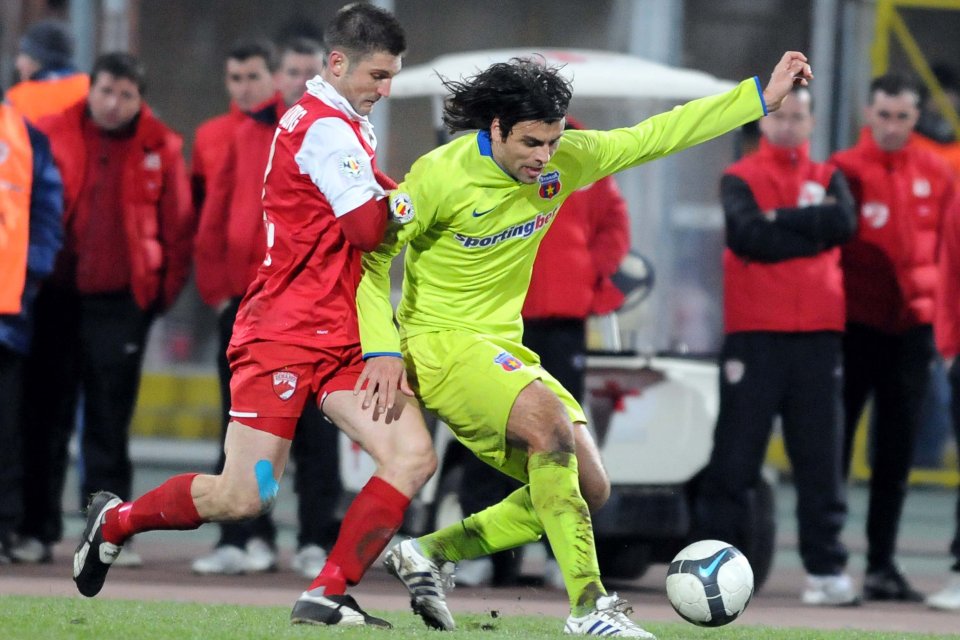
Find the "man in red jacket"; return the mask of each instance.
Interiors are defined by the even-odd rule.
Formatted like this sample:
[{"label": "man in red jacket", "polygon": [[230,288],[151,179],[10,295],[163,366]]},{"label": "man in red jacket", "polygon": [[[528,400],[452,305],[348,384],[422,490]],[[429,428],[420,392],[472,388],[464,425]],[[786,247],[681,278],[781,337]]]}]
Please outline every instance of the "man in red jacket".
[{"label": "man in red jacket", "polygon": [[68,443],[75,420],[78,395],[82,390],[83,404],[80,450],[82,463],[80,491],[84,497],[101,486],[128,497],[131,492],[132,471],[128,451],[128,433],[139,384],[145,342],[153,319],[172,305],[187,280],[194,221],[180,137],[158,120],[143,101],[144,72],[139,60],[127,54],[116,53],[100,56],[92,67],[90,95],[61,114],[42,119],[37,126],[49,137],[53,154],[63,178],[65,241],[50,279],[43,286],[36,302],[36,336],[26,364],[25,379],[43,382],[24,386],[26,468],[30,469],[31,481],[24,484],[24,519],[19,529],[24,556],[36,561],[49,561],[51,544],[61,538],[61,507]]},{"label": "man in red jacket", "polygon": [[912,131],[919,115],[919,91],[911,81],[893,74],[873,79],[865,112],[866,124],[855,147],[834,154],[832,161],[845,173],[857,204],[860,220],[856,237],[843,248],[842,259],[847,305],[844,349],[846,442],[846,464],[849,469],[853,438],[868,395],[873,394],[872,468],[867,526],[868,549],[864,593],[865,599],[921,601],[922,595],[911,587],[895,563],[896,540],[919,421],[920,407],[930,377],[929,370],[933,354],[932,325],[938,285],[937,255],[942,217],[954,195],[954,179],[944,161],[915,143]]},{"label": "man in red jacket", "polygon": [[[212,181],[201,214],[195,245],[196,282],[203,300],[218,312],[219,348],[217,360],[223,413],[221,444],[226,433],[230,403],[230,370],[226,354],[239,304],[262,261],[266,243],[261,199],[264,175],[276,126],[283,113],[303,95],[307,81],[318,73],[322,65],[321,45],[311,40],[297,39],[285,43],[279,51],[279,65],[274,75],[277,92],[247,111],[248,117],[233,130],[221,168]],[[335,516],[340,493],[337,431],[325,424],[318,408],[308,403],[298,425],[291,451],[296,464],[295,486],[298,497],[298,550],[291,563],[294,569],[311,579],[321,570],[339,525]],[[249,521],[220,524],[221,536],[213,552],[193,561],[193,571],[202,574],[236,574],[269,570],[276,566],[276,530],[269,512]],[[221,471],[225,458],[222,447],[216,472]]]},{"label": "man in red jacket", "polygon": [[237,126],[244,121],[255,108],[271,98],[275,91],[273,74],[277,65],[275,48],[269,40],[253,40],[239,43],[229,51],[225,64],[225,86],[230,99],[229,111],[202,122],[195,132],[191,165],[191,183],[194,207],[197,212],[201,211],[210,185],[217,175],[223,163]]},{"label": "man in red jacket", "polygon": [[751,545],[751,505],[775,417],[780,414],[796,485],[800,557],[808,576],[801,601],[810,605],[852,605],[859,601],[846,568],[848,554],[839,537],[847,515],[842,460],[841,368],[841,336],[844,326],[844,296],[839,245],[852,237],[856,227],[855,207],[846,182],[839,170],[809,158],[809,139],[814,127],[810,91],[798,86],[783,102],[781,109],[760,121],[759,149],[729,167],[721,180],[721,196],[726,222],[726,248],[723,255],[725,337],[720,356],[720,407],[711,457],[695,504],[694,537],[723,539],[742,548],[749,557]]}]

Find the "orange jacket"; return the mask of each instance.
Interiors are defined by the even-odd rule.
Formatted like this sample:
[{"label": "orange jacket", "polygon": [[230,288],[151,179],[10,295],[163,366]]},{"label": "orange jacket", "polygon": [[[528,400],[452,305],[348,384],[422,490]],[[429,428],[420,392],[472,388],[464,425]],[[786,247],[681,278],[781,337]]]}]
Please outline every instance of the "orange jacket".
[{"label": "orange jacket", "polygon": [[32,123],[36,123],[43,117],[60,113],[86,96],[89,89],[89,75],[82,73],[76,73],[70,75],[22,81],[10,88],[6,94],[9,102]]},{"label": "orange jacket", "polygon": [[33,172],[33,157],[32,148],[23,116],[9,105],[0,103],[0,162],[0,274],[0,314],[18,314],[21,309],[21,300],[25,285],[29,239],[29,217]]}]

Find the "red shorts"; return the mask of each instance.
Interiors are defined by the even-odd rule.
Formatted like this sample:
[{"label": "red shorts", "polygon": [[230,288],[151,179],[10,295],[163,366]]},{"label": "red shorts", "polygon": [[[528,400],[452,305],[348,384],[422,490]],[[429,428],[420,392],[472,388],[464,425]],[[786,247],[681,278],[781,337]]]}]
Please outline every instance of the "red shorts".
[{"label": "red shorts", "polygon": [[231,402],[230,417],[250,427],[292,440],[297,423],[307,402],[314,401],[320,404],[325,395],[334,391],[352,390],[364,367],[360,344],[341,347],[314,348],[275,342],[255,342],[228,348],[227,355],[231,371]]}]

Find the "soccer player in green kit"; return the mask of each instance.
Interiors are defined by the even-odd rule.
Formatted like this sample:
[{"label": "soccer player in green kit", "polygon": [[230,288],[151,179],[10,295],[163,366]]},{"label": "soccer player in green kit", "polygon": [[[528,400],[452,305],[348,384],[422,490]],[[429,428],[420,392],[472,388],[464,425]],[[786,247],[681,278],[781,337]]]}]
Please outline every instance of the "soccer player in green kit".
[{"label": "soccer player in green kit", "polygon": [[[600,578],[590,516],[609,496],[610,484],[579,403],[539,365],[538,355],[522,346],[521,310],[538,245],[565,198],[576,190],[610,174],[704,142],[775,110],[796,82],[805,85],[812,75],[804,54],[788,51],[776,66],[765,89],[752,77],[726,93],[693,101],[628,128],[605,131],[563,130],[572,88],[557,70],[528,59],[498,63],[466,81],[445,83],[451,94],[444,107],[444,122],[451,132],[477,129],[421,157],[389,198],[393,222],[381,247],[364,257],[357,302],[366,368],[354,391],[385,410],[393,404],[398,391],[419,396],[479,458],[526,484],[503,501],[442,530],[397,544],[388,553],[384,564],[411,592],[413,608],[431,628],[452,629],[456,626],[445,601],[446,564],[520,546],[547,535],[565,580],[572,610],[563,631],[570,634],[654,638],[630,620],[628,603],[605,590]],[[390,298],[389,264],[406,244],[405,274],[396,330]],[[394,357],[404,357],[407,371],[398,380],[387,362]]]}]

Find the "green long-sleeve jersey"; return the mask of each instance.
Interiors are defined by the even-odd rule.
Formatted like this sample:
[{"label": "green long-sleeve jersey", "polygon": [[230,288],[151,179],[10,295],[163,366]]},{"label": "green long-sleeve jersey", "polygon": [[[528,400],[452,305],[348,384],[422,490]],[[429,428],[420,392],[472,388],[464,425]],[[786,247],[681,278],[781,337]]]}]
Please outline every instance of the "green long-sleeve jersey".
[{"label": "green long-sleeve jersey", "polygon": [[564,200],[576,190],[612,173],[694,146],[762,116],[766,111],[759,82],[755,77],[722,94],[698,99],[629,127],[607,131],[567,130],[536,184],[523,184],[504,172],[492,158],[489,134],[485,131],[455,139],[418,159],[397,189],[390,194],[391,223],[382,246],[362,258],[363,273],[356,297],[364,356],[398,354],[400,337],[393,321],[389,273],[391,261],[406,244],[402,298],[396,314],[402,332],[409,336],[426,332],[453,329],[500,336],[520,343],[522,335],[521,311],[537,249]]}]

